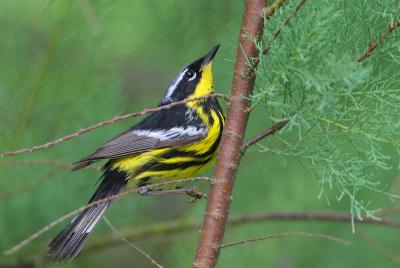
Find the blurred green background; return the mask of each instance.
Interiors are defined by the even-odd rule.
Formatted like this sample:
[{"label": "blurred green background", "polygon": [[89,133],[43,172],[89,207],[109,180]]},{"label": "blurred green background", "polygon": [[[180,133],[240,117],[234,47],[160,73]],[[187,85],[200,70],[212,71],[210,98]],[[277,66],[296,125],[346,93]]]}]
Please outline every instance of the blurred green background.
[{"label": "blurred green background", "polygon": [[[214,62],[216,92],[229,93],[236,42],[243,9],[243,1],[158,1],[154,0],[116,1],[26,1],[2,0],[0,13],[0,151],[19,149],[49,141],[114,116],[155,106],[173,78],[182,66],[199,57],[219,42],[221,47]],[[49,160],[70,163],[83,157],[109,138],[133,124],[136,118],[107,126],[51,148],[34,153],[0,160],[0,251],[5,250],[58,217],[86,203],[94,190],[99,176],[99,170],[87,169],[73,173],[61,166],[29,164],[21,160]],[[228,228],[225,237],[226,242],[286,231],[318,232],[337,236],[352,241],[349,246],[314,238],[290,237],[259,242],[222,250],[218,267],[399,267],[400,253],[398,248],[399,230],[384,227],[357,225],[354,235],[350,225],[333,223],[265,221]],[[271,211],[312,211],[316,210],[349,211],[348,202],[339,203],[318,199],[319,187],[315,178],[295,159],[287,159],[285,165],[271,154],[259,152],[253,147],[244,158],[236,181],[231,215]],[[189,198],[182,196],[147,197],[127,196],[114,203],[107,216],[118,229],[131,231],[140,230],[151,225],[179,219],[202,219],[206,202],[187,203]],[[197,246],[198,229],[178,233],[139,238],[133,241],[166,267],[190,267]],[[62,266],[69,267],[153,267],[144,257],[119,241],[106,248],[84,251],[73,261]],[[24,262],[40,267],[56,267],[60,265],[41,258],[49,242],[63,227],[64,223],[57,226],[14,255],[0,257],[0,267]],[[250,119],[248,137],[270,125],[262,109],[256,109]],[[373,207],[389,209],[398,207],[398,201],[394,202],[381,195],[372,195],[367,198],[373,201]],[[87,248],[113,233],[102,221],[87,244]],[[382,174],[381,181],[399,192],[400,184],[397,172],[390,171]],[[205,190],[207,185],[199,183],[199,187]]]}]

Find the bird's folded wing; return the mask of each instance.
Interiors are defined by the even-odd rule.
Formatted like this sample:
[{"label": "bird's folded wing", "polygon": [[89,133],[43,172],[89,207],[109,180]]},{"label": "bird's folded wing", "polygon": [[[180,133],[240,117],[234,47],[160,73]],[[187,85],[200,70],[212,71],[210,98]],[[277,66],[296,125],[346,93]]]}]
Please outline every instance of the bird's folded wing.
[{"label": "bird's folded wing", "polygon": [[90,155],[75,163],[73,163],[73,170],[77,170],[87,166],[97,160],[106,159],[112,159],[136,154],[148,151],[154,149],[182,146],[188,144],[193,143],[206,137],[207,131],[203,128],[190,127],[176,127],[165,130],[161,129],[155,130],[130,130],[123,132],[106,143]]}]

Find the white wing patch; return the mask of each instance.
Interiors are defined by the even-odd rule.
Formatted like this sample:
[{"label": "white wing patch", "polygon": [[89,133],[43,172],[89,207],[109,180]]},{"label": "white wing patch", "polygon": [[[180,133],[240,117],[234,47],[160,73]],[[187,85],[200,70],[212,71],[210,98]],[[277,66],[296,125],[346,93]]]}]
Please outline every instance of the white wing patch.
[{"label": "white wing patch", "polygon": [[206,133],[206,130],[203,128],[198,128],[191,126],[185,128],[181,127],[174,127],[170,129],[166,130],[165,129],[157,130],[135,130],[133,133],[136,135],[141,136],[145,136],[158,139],[162,141],[175,138],[179,138],[181,136],[190,136],[201,135]]}]

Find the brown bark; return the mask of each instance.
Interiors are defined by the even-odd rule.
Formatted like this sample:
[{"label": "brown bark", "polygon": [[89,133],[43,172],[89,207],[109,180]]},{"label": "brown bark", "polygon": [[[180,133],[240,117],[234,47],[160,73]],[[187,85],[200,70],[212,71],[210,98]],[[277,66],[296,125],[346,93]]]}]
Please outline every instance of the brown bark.
[{"label": "brown bark", "polygon": [[384,42],[384,41],[395,29],[399,27],[400,21],[399,19],[396,19],[395,21],[390,24],[386,32],[382,35],[380,35],[378,41],[371,40],[370,43],[368,50],[362,55],[357,59],[357,62],[362,62],[372,54],[378,46],[381,46]]},{"label": "brown bark", "polygon": [[254,42],[263,31],[264,19],[264,13],[266,5],[266,0],[249,0],[245,2],[245,9],[242,21],[236,55],[236,60],[234,68],[231,93],[231,100],[227,114],[226,125],[221,142],[221,147],[217,159],[216,169],[214,174],[215,182],[211,185],[210,194],[195,259],[192,267],[201,268],[206,268],[215,267],[219,254],[219,247],[222,241],[232,196],[231,197],[235,177],[241,156],[241,148],[248,119],[249,107],[249,102],[246,97],[250,95],[253,89],[255,80],[254,70],[258,62],[252,58],[257,58],[258,54]]},{"label": "brown bark", "polygon": [[278,131],[285,127],[289,120],[284,120],[275,124],[271,127],[257,134],[257,135],[250,139],[245,142],[244,143],[242,146],[242,153],[244,154],[247,149],[251,146],[257,143],[263,139],[269,136],[273,135]]}]

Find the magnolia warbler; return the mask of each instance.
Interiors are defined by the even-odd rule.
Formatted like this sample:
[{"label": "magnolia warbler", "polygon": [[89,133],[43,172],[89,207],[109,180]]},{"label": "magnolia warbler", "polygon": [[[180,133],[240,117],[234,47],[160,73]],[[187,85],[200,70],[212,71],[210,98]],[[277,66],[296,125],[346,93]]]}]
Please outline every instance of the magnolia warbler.
[{"label": "magnolia warbler", "polygon": [[[83,210],[49,245],[49,253],[54,259],[59,261],[72,259],[78,254],[92,231],[107,209],[112,201],[110,200],[98,201],[119,193],[126,187],[129,182],[134,183],[136,187],[169,180],[175,180],[194,176],[206,168],[215,158],[222,134],[224,123],[223,112],[215,96],[176,106],[150,114],[134,126],[114,137],[88,156],[73,164],[73,171],[86,167],[96,161],[104,159],[108,160],[104,166],[100,184],[88,203],[100,201],[94,205]],[[204,56],[183,68],[172,82],[166,92],[159,105],[160,106],[186,99],[200,97],[214,92],[212,69],[212,61],[219,47],[218,44]]]}]

